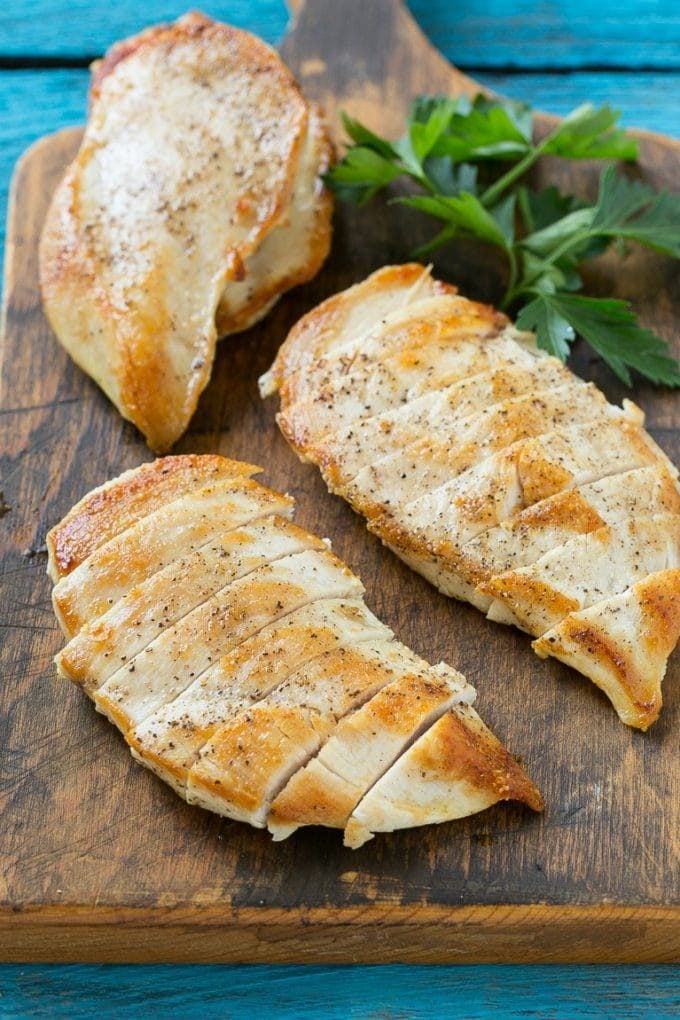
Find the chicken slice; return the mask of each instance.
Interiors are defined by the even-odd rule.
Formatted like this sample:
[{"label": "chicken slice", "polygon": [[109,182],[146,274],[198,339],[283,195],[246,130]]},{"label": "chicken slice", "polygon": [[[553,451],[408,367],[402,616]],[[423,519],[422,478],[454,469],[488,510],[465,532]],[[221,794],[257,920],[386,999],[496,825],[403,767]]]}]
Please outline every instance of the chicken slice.
[{"label": "chicken slice", "polygon": [[377,833],[446,821],[467,816],[503,800],[518,799],[527,802],[537,811],[542,807],[541,797],[512,757],[469,705],[456,704],[444,714],[411,745],[370,789],[352,812],[345,829],[345,844],[355,850]]},{"label": "chicken slice", "polygon": [[348,335],[343,332],[336,342],[324,349],[313,363],[306,361],[281,384],[281,395],[285,406],[316,404],[317,408],[324,403],[329,386],[355,373],[357,386],[374,366],[399,359],[416,384],[427,372],[427,362],[433,362],[434,350],[439,350],[444,364],[438,367],[438,371],[454,373],[459,379],[466,358],[473,358],[472,346],[478,354],[495,339],[506,336],[509,342],[524,344],[531,340],[527,351],[540,358],[542,352],[537,351],[532,335],[520,332],[508,325],[507,319],[488,306],[473,302],[450,291],[426,291],[422,283],[405,294],[404,303],[377,320],[367,332]]},{"label": "chicken slice", "polygon": [[334,649],[351,647],[360,642],[379,639],[389,641],[393,633],[367,609],[362,600],[351,601],[325,600],[314,602],[267,626],[223,657],[175,699],[163,705],[127,735],[133,756],[159,775],[183,795],[188,770],[196,760],[201,749],[219,728],[260,701],[297,671],[322,655]]},{"label": "chicken slice", "polygon": [[[177,697],[215,661],[268,624],[309,603],[324,598],[342,598],[357,597],[363,593],[362,584],[331,552],[311,548],[264,565],[228,585],[169,627],[135,656],[128,655],[125,662],[93,694],[97,707],[124,732],[136,726],[165,703]],[[307,533],[310,544],[320,541]]]},{"label": "chicken slice", "polygon": [[89,621],[93,621],[142,581],[229,531],[258,518],[271,515],[291,516],[293,508],[293,500],[248,479],[236,479],[216,483],[182,496],[147,515],[100,547],[54,587],[52,595],[54,610],[65,634],[70,638]]},{"label": "chicken slice", "polygon": [[313,370],[320,359],[335,351],[355,347],[382,322],[423,298],[455,294],[455,288],[433,279],[428,270],[421,265],[413,263],[401,266],[386,267],[376,272],[360,283],[328,299],[297,323],[280,349],[271,368],[260,380],[260,391],[263,398],[277,391],[284,380],[294,372]]},{"label": "chicken slice", "polygon": [[[375,324],[373,329],[364,335],[356,335],[339,347],[335,347],[314,365],[305,365],[286,385],[286,391],[292,397],[295,391],[295,407],[300,409],[299,422],[302,432],[297,435],[298,417],[294,410],[291,416],[289,439],[296,449],[302,450],[305,442],[305,428],[308,422],[315,428],[315,412],[333,395],[327,392],[329,378],[334,378],[339,382],[360,365],[377,364],[386,359],[405,354],[431,342],[441,342],[441,338],[458,333],[461,341],[461,354],[465,352],[464,339],[475,340],[478,349],[499,334],[499,326],[484,315],[480,316],[474,311],[470,313],[471,302],[452,294],[441,294],[422,298],[397,309]],[[526,351],[517,359],[531,362],[537,360],[536,355]],[[285,435],[286,411],[279,423]],[[287,399],[286,408],[293,401]],[[316,405],[310,410],[310,401]]]},{"label": "chicken slice", "polygon": [[182,455],[160,459],[133,469],[91,491],[71,509],[59,523],[48,532],[46,542],[48,553],[48,574],[54,583],[86,560],[94,550],[125,530],[142,517],[181,496],[215,482],[249,477],[261,471],[259,467],[214,455]]},{"label": "chicken slice", "polygon": [[123,664],[127,663],[159,636],[159,632],[169,628],[216,593],[262,565],[305,549],[324,549],[322,541],[284,519],[273,517],[256,524],[230,531],[181,560],[173,562],[134,588],[103,615],[84,627],[56,657],[59,672],[83,686],[89,695],[104,683]]},{"label": "chicken slice", "polygon": [[[676,485],[658,448],[636,424],[623,418],[615,418],[597,425],[576,426],[518,443],[461,475],[439,491],[443,507],[443,516],[435,522],[425,520],[417,525],[410,508],[383,505],[384,512],[370,519],[367,526],[405,562],[419,572],[445,594],[468,601],[486,613],[494,601],[477,587],[488,575],[480,576],[479,561],[470,562],[468,551],[476,540],[481,541],[505,520],[563,491],[565,499],[571,488],[624,472],[638,465],[654,465],[666,473],[671,484]],[[579,534],[594,530],[601,524],[592,511],[571,503],[573,514],[569,523]],[[537,537],[521,533],[521,548],[528,551],[546,538],[547,529],[539,526]],[[503,622],[515,622],[507,612],[502,618]],[[562,510],[569,517],[569,505]],[[500,556],[506,546],[498,546]],[[466,539],[475,530],[477,535]]]},{"label": "chicken slice", "polygon": [[411,673],[425,664],[407,649],[395,642],[378,639],[366,641],[355,647],[335,647],[291,675],[262,701],[219,728],[201,751],[198,760],[190,770],[187,785],[187,799],[222,814],[263,828],[271,802],[290,776],[302,766],[336,730],[338,720],[396,678]]},{"label": "chicken slice", "polygon": [[491,619],[505,620],[503,610],[509,610],[514,623],[535,636],[540,636],[571,613],[587,608],[624,591],[650,574],[680,568],[680,514],[661,514],[649,517],[637,517],[610,527],[606,525],[588,534],[578,536],[547,553],[531,565],[502,573],[480,584],[481,590],[500,602],[500,614],[495,613],[495,602],[487,613]]},{"label": "chicken slice", "polygon": [[[309,108],[293,77],[272,48],[250,35],[192,12],[171,25],[158,26],[115,46],[94,68],[89,118],[79,152],[55,193],[41,239],[40,272],[44,306],[57,335],[76,362],[97,381],[124,416],[135,423],[153,449],[167,450],[186,428],[210,375],[216,342],[215,316],[219,305],[229,311],[228,285],[248,273],[248,262],[272,230],[287,221],[297,180],[300,189],[309,176],[300,170],[310,125]],[[328,234],[329,203],[318,205],[318,230]],[[271,301],[270,280],[264,277],[265,303]],[[257,303],[246,291],[246,305]]]},{"label": "chicken slice", "polygon": [[[463,472],[453,472],[453,479],[407,502],[382,505],[383,515],[376,514],[368,526],[392,545],[411,547],[417,553],[421,548],[439,555],[455,552],[477,535],[500,523],[525,505],[525,493],[518,468],[518,460],[523,451],[520,440],[534,431],[537,436],[552,437],[572,413],[561,403],[561,394],[553,399],[550,395],[535,399],[538,405],[532,422],[532,400],[514,402],[515,408],[512,415],[499,412],[488,418],[498,420],[497,434],[490,431],[485,440],[481,425],[477,430],[479,441],[475,460]],[[597,429],[608,412],[606,408],[599,420],[594,408],[589,428]],[[463,465],[476,454],[472,449],[461,456]],[[507,445],[504,438],[514,434],[515,440]]]},{"label": "chicken slice", "polygon": [[[291,399],[276,418],[284,435],[298,452],[317,447],[324,436],[337,434],[341,429],[347,429],[364,419],[373,418],[410,402],[430,391],[437,391],[469,376],[491,371],[493,364],[504,348],[509,349],[517,346],[514,341],[500,337],[481,347],[478,341],[456,337],[455,341],[436,339],[420,346],[389,354],[380,360],[372,360],[363,350],[354,363],[361,362],[360,367],[353,367],[348,371],[329,375],[312,398],[296,402]],[[296,375],[285,388],[288,392],[294,383],[309,384],[308,376],[299,381]],[[527,364],[537,359],[526,353]]]},{"label": "chicken slice", "polygon": [[[391,453],[367,464],[349,481],[335,488],[336,472],[324,473],[330,488],[342,496],[370,521],[383,515],[395,517],[407,506],[406,519],[410,519],[414,492],[431,495],[437,501],[437,491],[448,485],[456,492],[476,468],[486,477],[493,464],[498,464],[502,475],[507,463],[514,464],[518,444],[527,433],[546,438],[550,437],[560,444],[562,431],[542,431],[540,411],[534,415],[532,406],[526,411],[526,401],[518,400],[497,407],[496,412],[485,415],[477,424],[477,442],[470,441],[473,431],[468,418],[451,429],[454,438],[423,438],[397,448]],[[620,410],[605,406],[598,413],[597,408],[592,409],[595,415],[588,424],[588,431],[608,426],[610,420],[620,417]],[[587,406],[589,395],[582,392]],[[444,495],[447,500],[449,490],[445,488]]]},{"label": "chicken slice", "polygon": [[475,692],[459,674],[449,668],[428,668],[425,662],[404,672],[354,712],[341,719],[332,735],[306,765],[295,772],[272,803],[267,824],[275,839],[283,839],[302,825],[318,824],[333,827],[344,827],[352,812],[366,792],[412,742],[456,702],[471,702]]},{"label": "chicken slice", "polygon": [[551,550],[562,545],[577,535],[591,533],[606,524],[611,526],[635,517],[642,513],[680,513],[680,487],[666,466],[657,464],[607,476],[600,480],[563,491],[530,506],[478,536],[462,547],[458,556],[459,568],[471,582],[478,584],[506,571],[529,565]]},{"label": "chicken slice", "polygon": [[668,658],[680,638],[680,569],[656,572],[632,585],[629,589],[580,612],[570,614],[559,624],[534,641],[532,646],[541,658],[552,656],[581,672],[602,689],[614,706],[620,718],[629,725],[645,730],[658,718],[662,705],[661,684],[666,671]]}]

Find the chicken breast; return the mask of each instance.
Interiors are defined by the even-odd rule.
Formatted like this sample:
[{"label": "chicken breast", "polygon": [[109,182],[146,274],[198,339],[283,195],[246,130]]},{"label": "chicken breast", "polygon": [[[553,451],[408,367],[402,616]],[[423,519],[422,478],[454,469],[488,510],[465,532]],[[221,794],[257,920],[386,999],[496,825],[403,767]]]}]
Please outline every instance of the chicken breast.
[{"label": "chicken breast", "polygon": [[512,758],[491,733],[470,705],[463,702],[454,705],[415,741],[378,780],[358,803],[346,824],[346,844],[355,848],[362,845],[376,833],[420,825],[424,816],[431,823],[447,820],[454,804],[457,818],[479,811],[494,803],[501,792],[512,797],[512,785],[518,781],[520,775]]},{"label": "chicken breast", "polygon": [[[279,428],[301,458],[318,465],[331,491],[345,498],[387,546],[445,593],[471,602],[495,620],[516,624],[538,638],[570,618],[631,591],[647,576],[664,575],[666,586],[680,583],[677,537],[680,505],[677,470],[645,431],[643,413],[628,400],[621,408],[611,405],[594,385],[582,382],[494,311],[426,281],[427,269],[413,265],[381,269],[364,282],[326,301],[294,327],[260,386],[264,395],[280,391]],[[658,716],[666,659],[658,654],[638,683],[655,688],[648,713],[624,711],[625,720],[644,729]],[[615,681],[600,682],[603,666],[596,648],[591,666],[582,650],[569,659],[611,695]],[[540,654],[550,654],[553,643],[540,641]],[[627,700],[623,694],[611,698],[617,707]]]},{"label": "chicken breast", "polygon": [[[206,547],[168,565],[131,590],[99,617],[93,617],[57,656],[57,667],[71,679],[85,685],[90,693],[106,682],[111,675],[121,668],[129,669],[133,658],[159,638],[159,631],[168,632],[189,613],[205,604],[226,586],[264,565],[306,549],[324,550],[323,544],[305,531],[282,519],[275,518],[255,528],[243,528],[228,532]],[[216,610],[216,603],[211,601],[208,611]]]},{"label": "chicken breast", "polygon": [[459,552],[458,560],[464,567],[466,575],[474,578],[478,586],[505,572],[534,563],[543,555],[567,542],[573,537],[593,533],[605,525],[614,526],[634,520],[643,511],[655,514],[680,513],[680,489],[664,465],[654,464],[605,477],[600,480],[562,491],[530,505],[464,545]]},{"label": "chicken breast", "polygon": [[[174,458],[139,467],[88,495],[52,532],[50,572],[60,578],[54,588],[55,609],[71,638],[56,660],[59,673],[77,683],[123,733],[134,757],[166,781],[186,800],[258,827],[268,826],[276,838],[314,822],[343,828],[372,786],[446,713],[454,710],[469,722],[468,745],[478,743],[477,780],[464,792],[456,776],[471,768],[447,753],[440,763],[437,781],[455,789],[449,813],[438,803],[433,822],[459,817],[505,799],[519,799],[539,811],[541,795],[495,738],[466,710],[475,692],[450,666],[431,666],[408,649],[365,607],[361,582],[329,551],[328,544],[288,520],[293,501],[257,484],[249,476],[255,469],[218,458]],[[355,826],[348,839],[355,846],[383,824],[367,814],[361,839]],[[342,798],[338,792],[340,760],[345,761]],[[428,809],[407,824],[427,824]],[[332,810],[321,810],[321,790]],[[314,803],[305,792],[313,778]]]},{"label": "chicken breast", "polygon": [[358,706],[368,701],[394,677],[411,673],[415,656],[409,655],[403,647],[389,641],[371,640],[354,647],[337,646],[289,677],[265,698],[245,713],[220,727],[201,751],[188,779],[188,799],[262,828],[266,822],[273,796],[285,785],[287,779],[309,760],[338,728],[338,721]]},{"label": "chicken breast", "polygon": [[171,25],[157,26],[114,46],[94,67],[88,122],[79,152],[53,196],[40,245],[40,278],[45,311],[62,345],[144,435],[152,450],[167,450],[184,432],[209,379],[218,335],[244,329],[263,315],[284,290],[315,275],[329,248],[331,203],[319,180],[332,152],[319,110],[309,105],[275,51],[251,35],[192,12]]}]

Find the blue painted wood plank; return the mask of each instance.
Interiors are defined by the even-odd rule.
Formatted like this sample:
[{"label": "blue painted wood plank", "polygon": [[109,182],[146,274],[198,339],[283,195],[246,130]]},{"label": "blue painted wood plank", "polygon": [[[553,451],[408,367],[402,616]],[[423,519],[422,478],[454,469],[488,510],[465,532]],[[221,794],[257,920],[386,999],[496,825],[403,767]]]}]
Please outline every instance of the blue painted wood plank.
[{"label": "blue painted wood plank", "polygon": [[409,6],[424,30],[453,62],[463,66],[491,68],[567,68],[615,66],[626,68],[680,68],[680,7],[675,0],[602,0],[595,6],[586,0],[557,0],[553,3],[530,0],[461,0],[454,4],[447,0],[409,0]]},{"label": "blue painted wood plank", "polygon": [[[99,55],[115,41],[135,33],[152,24],[174,20],[193,6],[188,0],[147,0],[142,4],[134,0],[119,0],[106,6],[89,0],[31,0],[29,18],[26,0],[8,0],[0,15],[0,56],[56,56],[73,58]],[[283,0],[207,0],[194,5],[206,14],[256,33],[271,44],[276,43],[285,32],[288,16]]]},{"label": "blue painted wood plank", "polygon": [[599,105],[608,103],[621,112],[621,123],[628,128],[640,128],[680,138],[680,73],[584,72],[566,73],[511,73],[495,74],[487,72],[473,76],[495,91],[524,101],[541,110],[563,116],[585,101]]},{"label": "blue painted wood plank", "polygon": [[418,1018],[476,1020],[561,1017],[565,1020],[660,1020],[678,1016],[680,1005],[680,974],[678,969],[659,966],[633,967],[508,966],[413,967],[381,966],[371,968],[274,966],[14,966],[0,967],[0,1015],[7,1020],[28,1020],[35,1017],[111,1020],[127,1016],[196,1018],[207,1015],[242,1020],[264,1017],[302,1020],[364,1018],[411,1020]]},{"label": "blue painted wood plank", "polygon": [[[630,68],[680,68],[680,6],[673,0],[600,0],[595,11],[587,0],[562,0],[538,3],[532,0],[463,0],[407,0],[419,23],[450,59],[464,67],[505,68],[611,66]],[[120,0],[104,9],[89,0],[32,0],[29,19],[25,0],[8,0],[0,16],[0,55],[78,57],[100,53],[114,41],[154,22],[173,19],[189,7],[188,0],[149,0],[143,5],[134,0]],[[270,42],[276,42],[285,30],[287,15],[283,0],[206,0],[198,6],[211,15],[255,31]]]},{"label": "blue painted wood plank", "polygon": [[64,127],[75,126],[84,123],[89,74],[86,70],[61,71],[15,71],[0,72],[0,259],[4,260],[4,242],[9,184],[14,165],[25,149],[40,137]]}]

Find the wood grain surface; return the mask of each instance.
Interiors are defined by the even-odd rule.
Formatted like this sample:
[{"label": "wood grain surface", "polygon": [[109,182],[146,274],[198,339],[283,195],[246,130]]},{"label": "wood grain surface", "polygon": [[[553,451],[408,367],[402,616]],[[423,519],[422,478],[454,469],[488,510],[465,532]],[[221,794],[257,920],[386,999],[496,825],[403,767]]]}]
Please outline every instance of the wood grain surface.
[{"label": "wood grain surface", "polygon": [[[365,582],[369,604],[405,641],[433,661],[443,657],[464,671],[479,690],[479,712],[514,752],[519,752],[549,805],[542,819],[507,804],[465,821],[378,838],[357,853],[341,848],[337,832],[305,829],[285,844],[272,844],[267,835],[191,808],[130,759],[119,736],[76,690],[57,681],[51,659],[60,644],[45,574],[44,534],[85,490],[150,457],[140,438],[60,349],[42,315],[37,287],[36,244],[50,194],[77,145],[78,132],[65,132],[37,144],[17,170],[9,225],[2,374],[2,643],[0,831],[0,953],[4,959],[271,961],[660,961],[680,958],[678,725],[680,713],[677,654],[668,669],[663,716],[646,736],[623,727],[604,698],[586,681],[557,664],[536,660],[521,634],[489,623],[475,610],[444,598],[385,551],[344,504],[328,495],[315,470],[300,465],[274,427],[274,402],[260,403],[255,384],[294,321],[314,303],[386,262],[402,260],[424,236],[417,216],[378,204],[364,210],[338,209],[332,258],[314,283],[287,296],[259,328],[221,344],[210,385],[179,451],[215,451],[263,464],[265,482],[296,495],[299,523],[325,535]],[[340,106],[389,132],[399,133],[410,96],[423,91],[456,91],[473,87],[436,54],[393,1],[318,0],[302,14],[282,51],[310,94],[323,100],[332,119]],[[592,290],[631,297],[644,320],[674,342],[680,315],[677,267],[653,256],[636,254],[623,270],[604,260],[591,274]],[[435,268],[473,297],[497,297],[499,273],[476,252],[447,251]],[[640,386],[635,398],[645,407],[653,435],[677,462],[680,457],[678,397]],[[678,145],[649,136],[638,173],[657,186],[675,184]],[[623,393],[605,371],[581,354],[576,368],[617,400]],[[584,166],[568,180],[570,188],[593,191],[593,169]]]}]

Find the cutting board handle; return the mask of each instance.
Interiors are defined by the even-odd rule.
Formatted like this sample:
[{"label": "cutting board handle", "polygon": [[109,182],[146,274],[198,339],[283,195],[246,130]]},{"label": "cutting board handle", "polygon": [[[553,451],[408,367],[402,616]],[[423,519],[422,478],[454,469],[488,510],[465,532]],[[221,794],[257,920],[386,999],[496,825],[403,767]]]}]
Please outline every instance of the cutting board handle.
[{"label": "cutting board handle", "polygon": [[459,71],[431,44],[400,0],[301,0],[287,0],[292,16],[289,30],[280,47],[281,55],[296,75],[306,93],[324,105],[335,130],[339,111],[344,109],[371,126],[380,126],[383,133],[399,135],[403,129],[404,108],[403,97],[429,93],[477,95],[482,89],[480,85]]}]

